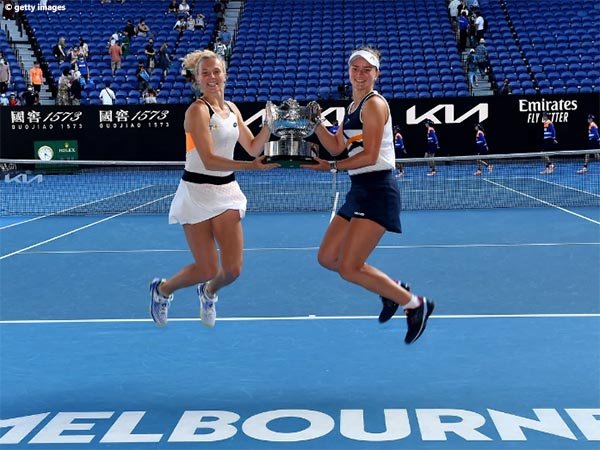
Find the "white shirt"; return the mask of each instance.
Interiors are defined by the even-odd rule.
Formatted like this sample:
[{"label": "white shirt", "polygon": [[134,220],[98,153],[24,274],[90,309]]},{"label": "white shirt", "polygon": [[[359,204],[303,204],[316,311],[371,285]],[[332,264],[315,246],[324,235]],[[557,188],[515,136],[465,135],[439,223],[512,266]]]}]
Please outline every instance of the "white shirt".
[{"label": "white shirt", "polygon": [[99,97],[102,101],[103,106],[104,105],[113,105],[113,101],[117,98],[111,88],[106,87],[100,92]]},{"label": "white shirt", "polygon": [[484,28],[484,19],[482,16],[478,16],[475,20],[476,29],[479,31],[483,30]]},{"label": "white shirt", "polygon": [[458,14],[458,7],[460,3],[460,1],[458,0],[452,0],[449,5],[449,9],[450,15],[451,17],[456,18]]}]

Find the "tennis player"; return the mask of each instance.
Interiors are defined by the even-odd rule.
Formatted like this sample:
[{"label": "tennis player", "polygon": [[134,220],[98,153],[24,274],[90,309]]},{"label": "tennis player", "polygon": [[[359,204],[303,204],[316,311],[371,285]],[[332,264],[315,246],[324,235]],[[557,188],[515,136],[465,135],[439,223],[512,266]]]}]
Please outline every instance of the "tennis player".
[{"label": "tennis player", "polygon": [[[200,301],[200,316],[203,324],[209,327],[215,326],[216,314],[217,292],[234,281],[240,275],[242,267],[243,235],[241,221],[245,214],[247,201],[236,180],[234,171],[245,170],[269,170],[279,165],[263,163],[264,156],[259,156],[270,136],[270,130],[265,126],[255,137],[244,122],[236,105],[224,99],[226,72],[223,61],[212,51],[204,50],[188,54],[184,60],[184,67],[191,72],[196,86],[203,95],[189,107],[185,114],[184,127],[186,134],[186,157],[185,170],[170,207],[169,223],[181,223],[194,261],[167,280],[156,278],[150,283],[150,310],[153,320],[159,325],[165,325],[168,320],[168,312],[175,290],[197,284],[197,291]],[[234,150],[237,141],[255,159],[248,161],[233,160]],[[217,252],[217,244],[220,251],[220,260]]]},{"label": "tennis player", "polygon": [[402,304],[407,317],[408,329],[405,338],[407,345],[415,342],[424,332],[428,318],[434,309],[434,301],[409,293],[408,286],[395,281],[378,269],[365,263],[386,231],[400,233],[400,193],[393,172],[395,167],[394,140],[391,113],[386,100],[373,89],[380,72],[379,51],[366,47],[353,51],[348,60],[350,81],[352,86],[352,101],[347,110],[345,118],[334,136],[321,122],[315,130],[316,136],[331,155],[336,156],[348,149],[350,155],[346,159],[330,162],[316,158],[318,164],[305,167],[317,170],[348,170],[351,178],[351,187],[345,202],[331,222],[323,238],[318,255],[319,263],[326,268],[336,272],[344,279],[380,295],[383,305],[380,317],[381,322],[388,321]]}]

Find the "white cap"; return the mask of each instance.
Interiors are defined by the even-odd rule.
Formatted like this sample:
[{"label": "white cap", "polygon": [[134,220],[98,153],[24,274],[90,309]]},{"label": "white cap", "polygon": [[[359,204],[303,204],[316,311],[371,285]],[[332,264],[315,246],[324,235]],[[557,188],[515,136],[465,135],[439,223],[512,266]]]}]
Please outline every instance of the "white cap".
[{"label": "white cap", "polygon": [[369,64],[375,67],[379,70],[379,60],[377,56],[369,51],[365,50],[357,50],[351,54],[348,60],[348,64],[352,64],[350,63],[357,57],[361,57],[365,59]]}]

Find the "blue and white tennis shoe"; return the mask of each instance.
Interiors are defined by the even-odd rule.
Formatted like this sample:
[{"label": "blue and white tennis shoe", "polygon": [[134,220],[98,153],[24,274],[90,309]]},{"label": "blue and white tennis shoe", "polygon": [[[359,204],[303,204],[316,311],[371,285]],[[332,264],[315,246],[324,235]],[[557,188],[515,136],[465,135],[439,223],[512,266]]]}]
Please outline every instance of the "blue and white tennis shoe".
[{"label": "blue and white tennis shoe", "polygon": [[152,318],[157,325],[162,326],[166,325],[168,321],[168,311],[174,296],[171,294],[168,298],[160,294],[158,288],[161,283],[166,280],[158,278],[154,278],[149,286],[151,299],[150,304],[150,313]]},{"label": "blue and white tennis shoe", "polygon": [[214,305],[218,302],[218,298],[217,294],[213,299],[208,297],[205,292],[206,283],[200,283],[197,287],[197,292],[199,297],[200,303],[200,317],[203,324],[204,325],[211,328],[215,326],[216,319],[217,315],[216,310],[216,305]]}]

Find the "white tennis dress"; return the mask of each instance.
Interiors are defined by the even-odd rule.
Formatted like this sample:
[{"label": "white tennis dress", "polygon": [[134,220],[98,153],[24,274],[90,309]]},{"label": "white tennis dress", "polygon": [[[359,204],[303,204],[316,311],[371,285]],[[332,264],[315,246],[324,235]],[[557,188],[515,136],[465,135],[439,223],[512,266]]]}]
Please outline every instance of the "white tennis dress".
[{"label": "white tennis dress", "polygon": [[[229,209],[238,210],[242,219],[245,215],[248,201],[235,180],[225,184],[197,183],[181,180],[179,183],[178,187],[170,207],[169,216],[169,224],[193,224],[208,220],[221,214]],[[233,159],[235,146],[239,136],[239,129],[236,116],[228,105],[229,111],[227,118],[223,118],[214,112],[209,104],[205,102],[209,108],[210,116],[209,126],[214,146],[214,153],[225,158]],[[226,177],[234,172],[213,171],[206,169],[194,144],[190,134],[186,132],[186,157],[185,170],[193,173],[215,177]]]}]

